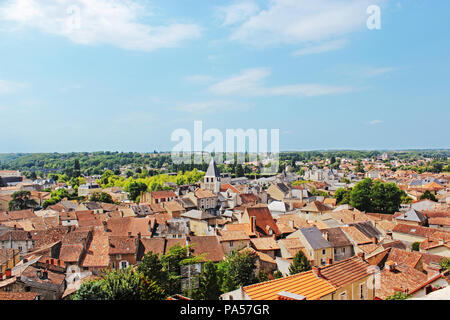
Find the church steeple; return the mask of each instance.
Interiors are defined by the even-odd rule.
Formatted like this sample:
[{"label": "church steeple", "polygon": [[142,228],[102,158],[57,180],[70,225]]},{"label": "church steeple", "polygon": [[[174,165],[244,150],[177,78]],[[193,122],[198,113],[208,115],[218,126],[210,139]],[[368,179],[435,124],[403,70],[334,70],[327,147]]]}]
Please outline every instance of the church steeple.
[{"label": "church steeple", "polygon": [[205,175],[204,178],[204,184],[203,188],[211,191],[217,194],[218,193],[220,192],[220,175],[217,168],[215,161],[213,157],[211,157],[211,160]]}]

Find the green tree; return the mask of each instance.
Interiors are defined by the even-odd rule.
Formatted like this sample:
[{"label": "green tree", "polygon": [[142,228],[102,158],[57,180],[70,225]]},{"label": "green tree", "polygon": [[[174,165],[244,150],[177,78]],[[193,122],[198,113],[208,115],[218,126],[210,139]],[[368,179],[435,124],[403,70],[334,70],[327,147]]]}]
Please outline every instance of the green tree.
[{"label": "green tree", "polygon": [[437,199],[433,193],[432,193],[428,190],[427,190],[420,196],[419,200],[428,199],[432,201],[437,202]]},{"label": "green tree", "polygon": [[142,182],[138,182],[132,181],[128,187],[128,188],[125,189],[129,194],[130,201],[131,200],[136,202],[137,198],[140,196],[141,192],[146,192],[147,190],[147,186],[146,184]]},{"label": "green tree", "polygon": [[349,204],[350,202],[350,197],[352,189],[350,187],[349,189],[343,188],[338,188],[335,193],[333,197],[336,199],[338,205],[339,204]]},{"label": "green tree", "polygon": [[137,270],[149,281],[155,281],[163,290],[167,290],[168,286],[169,272],[165,268],[158,255],[152,252],[148,252],[143,258],[140,264],[138,265]]},{"label": "green tree", "polygon": [[199,284],[198,288],[194,290],[193,294],[193,298],[197,300],[217,300],[221,293],[217,269],[216,265],[210,261],[207,261],[204,265],[203,269],[198,278],[198,282]]},{"label": "green tree", "polygon": [[72,297],[72,300],[106,300],[109,298],[103,288],[103,282],[98,280],[90,280],[92,281],[87,281],[82,283],[80,287]]},{"label": "green tree", "polygon": [[420,251],[420,242],[415,242],[410,246],[412,246],[412,250],[416,251]]},{"label": "green tree", "polygon": [[243,177],[245,174],[243,167],[241,164],[237,164],[235,168],[235,176],[238,177]]},{"label": "green tree", "polygon": [[278,270],[277,270],[273,273],[274,279],[282,278],[283,276],[283,274]]},{"label": "green tree", "polygon": [[371,197],[372,200],[370,210],[376,212],[380,213],[393,214],[399,210],[402,199],[403,191],[394,183],[384,183],[379,180],[377,180],[372,184]]},{"label": "green tree", "polygon": [[108,271],[107,270],[101,279],[89,281],[82,284],[79,289],[72,298],[74,300],[159,300],[164,299],[165,295],[164,292],[156,282],[148,279],[141,273],[136,270],[132,267],[128,267],[127,269]]},{"label": "green tree", "polygon": [[161,257],[161,262],[164,268],[168,273],[167,287],[167,291],[168,295],[172,295],[181,292],[181,267],[185,265],[195,264],[201,261],[203,257],[201,256],[193,256],[189,254],[190,249],[193,245],[185,246],[181,246],[177,244],[170,248],[166,254]]},{"label": "green tree", "polygon": [[81,175],[81,168],[79,159],[75,159],[74,162],[73,177],[80,177]]},{"label": "green tree", "polygon": [[404,197],[404,192],[394,183],[385,183],[379,180],[374,181],[369,178],[365,178],[354,186],[350,194],[350,205],[351,205],[359,210],[367,212],[375,212],[379,213],[392,214],[398,211]]},{"label": "green tree", "polygon": [[106,203],[114,203],[114,202],[110,194],[103,192],[95,192],[90,196],[89,201],[99,202]]},{"label": "green tree", "polygon": [[396,292],[396,293],[392,295],[387,297],[385,300],[404,300],[410,297],[409,296],[407,293],[400,292]]},{"label": "green tree", "polygon": [[444,257],[446,258],[444,258],[440,261],[440,265],[443,269],[448,270],[450,270],[450,258]]},{"label": "green tree", "polygon": [[268,273],[263,269],[260,269],[257,275],[257,281],[258,283],[268,281],[269,279]]},{"label": "green tree", "polygon": [[351,206],[363,211],[371,211],[371,197],[372,179],[366,178],[361,181],[355,185],[352,189],[350,196],[350,202]]},{"label": "green tree", "polygon": [[289,268],[289,271],[291,275],[299,273],[306,271],[311,270],[311,266],[310,263],[304,253],[303,253],[300,249],[294,257],[293,260]]},{"label": "green tree", "polygon": [[29,191],[17,191],[12,194],[12,200],[8,203],[8,207],[9,211],[14,211],[21,210],[30,209],[34,208],[38,206],[38,204],[35,200],[31,198],[31,192]]},{"label": "green tree", "polygon": [[219,263],[220,275],[222,282],[221,287],[223,292],[228,292],[236,289],[240,287],[252,284],[258,282],[255,274],[257,257],[255,253],[246,250],[242,252],[235,251],[231,253],[227,256],[225,260]]}]

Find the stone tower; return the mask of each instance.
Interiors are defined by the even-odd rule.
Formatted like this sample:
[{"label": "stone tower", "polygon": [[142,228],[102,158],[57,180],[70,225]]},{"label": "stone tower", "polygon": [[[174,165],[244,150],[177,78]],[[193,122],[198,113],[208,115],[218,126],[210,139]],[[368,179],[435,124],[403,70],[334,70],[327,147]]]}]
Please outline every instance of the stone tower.
[{"label": "stone tower", "polygon": [[211,191],[216,194],[220,192],[220,177],[214,158],[212,157],[208,168],[206,173],[204,177],[203,188]]}]

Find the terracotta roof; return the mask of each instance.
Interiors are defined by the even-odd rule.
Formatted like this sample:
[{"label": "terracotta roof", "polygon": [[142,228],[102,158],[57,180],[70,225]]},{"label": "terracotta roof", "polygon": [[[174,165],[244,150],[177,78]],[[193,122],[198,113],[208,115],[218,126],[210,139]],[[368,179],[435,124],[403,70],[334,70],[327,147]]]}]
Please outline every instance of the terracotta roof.
[{"label": "terracotta roof", "polygon": [[163,202],[163,206],[166,210],[167,211],[173,212],[174,211],[181,211],[185,212],[186,211],[183,206],[181,206],[178,202],[174,201]]},{"label": "terracotta roof", "polygon": [[109,264],[109,241],[107,233],[99,231],[95,231],[92,238],[81,266],[86,267],[107,267]]},{"label": "terracotta roof", "polygon": [[407,249],[406,248],[406,246],[402,241],[398,240],[394,240],[396,241],[393,241],[385,243],[382,244],[382,247],[386,249],[387,248],[395,248],[403,250]]},{"label": "terracotta roof", "polygon": [[59,259],[65,262],[78,262],[83,252],[83,244],[79,243],[77,244],[63,244],[61,247],[60,252]]},{"label": "terracotta roof", "polygon": [[256,250],[250,247],[247,247],[242,249],[238,252],[242,253],[246,251],[248,251],[256,255],[259,259],[260,260],[266,263],[270,263],[276,265],[276,261],[270,256],[267,254],[263,252],[256,251]]},{"label": "terracotta roof", "polygon": [[125,237],[121,236],[109,236],[109,253],[110,255],[115,254],[135,254],[136,252],[136,239],[134,238]]},{"label": "terracotta roof", "polygon": [[256,205],[258,206],[249,207],[245,209],[250,217],[254,216],[256,221],[256,226],[259,230],[259,232],[269,236],[268,227],[277,235],[282,235],[276,224],[267,206],[263,205]]},{"label": "terracotta roof", "polygon": [[30,210],[11,211],[10,211],[7,213],[10,220],[20,220],[37,217],[36,214],[34,214],[33,210],[29,209]]},{"label": "terracotta roof", "polygon": [[282,234],[288,234],[292,233],[296,231],[296,229],[291,227],[290,225],[277,222],[276,224],[278,228]]},{"label": "terracotta roof", "polygon": [[352,257],[326,266],[318,267],[312,270],[318,275],[320,274],[314,270],[319,271],[322,278],[330,282],[335,288],[340,288],[361,279],[365,278],[376,271],[370,271],[369,267],[369,263],[356,256]]},{"label": "terracotta roof", "polygon": [[424,227],[420,226],[404,224],[398,224],[393,228],[392,232],[397,232],[415,235],[426,238],[428,236],[432,236],[435,232],[436,234],[437,230],[433,228]]},{"label": "terracotta roof", "polygon": [[285,247],[288,252],[290,256],[289,257],[291,258],[295,256],[298,252],[298,251],[302,250],[302,251],[308,258],[309,260],[309,257],[305,251],[304,246],[300,240],[301,239],[295,238],[285,238],[287,239],[282,239],[277,242],[282,246]]},{"label": "terracotta roof", "polygon": [[229,241],[235,241],[246,240],[250,240],[249,236],[248,235],[245,231],[239,230],[234,231],[226,230],[222,230],[218,232],[220,242]]},{"label": "terracotta roof", "polygon": [[167,212],[166,209],[165,209],[159,204],[148,204],[152,211],[153,212],[156,214],[157,213],[165,213]]},{"label": "terracotta roof", "polygon": [[228,190],[229,189],[231,189],[232,192],[235,193],[239,194],[239,190],[235,188],[235,187],[230,184],[221,184],[220,189],[221,192],[224,192]]},{"label": "terracotta roof", "polygon": [[169,191],[157,191],[151,192],[151,197],[154,199],[171,198],[176,198],[177,196],[173,191],[167,190]]},{"label": "terracotta roof", "polygon": [[34,245],[34,249],[38,249],[54,243],[62,240],[67,233],[69,229],[68,227],[61,227],[63,226],[55,228],[51,228],[47,230],[35,231],[30,232],[32,238],[35,242]]},{"label": "terracotta roof", "polygon": [[279,293],[283,291],[299,295],[305,296],[307,300],[317,300],[335,291],[337,289],[334,287],[325,280],[317,277],[312,271],[305,272],[282,278],[264,282],[244,287],[243,288],[244,292],[253,300],[279,300]]},{"label": "terracotta roof", "polygon": [[272,237],[262,237],[260,238],[254,238],[250,239],[250,241],[254,248],[259,251],[277,250],[281,249],[280,248],[276,240]]},{"label": "terracotta roof", "polygon": [[299,211],[301,211],[307,212],[305,211],[312,212],[321,212],[319,213],[331,211],[332,209],[323,203],[319,201],[315,201],[308,204]]},{"label": "terracotta roof", "polygon": [[194,193],[197,198],[209,198],[216,197],[216,195],[211,191],[207,189],[202,189],[200,188],[196,190],[195,193]]},{"label": "terracotta roof", "polygon": [[429,218],[428,223],[430,225],[437,225],[450,226],[450,217],[435,217],[433,218]]},{"label": "terracotta roof", "polygon": [[11,230],[6,232],[2,235],[0,235],[0,241],[7,241],[11,239],[13,241],[24,241],[31,240],[31,233],[23,230]]},{"label": "terracotta roof", "polygon": [[332,212],[328,213],[332,218],[336,220],[346,224],[350,223],[361,222],[377,220],[381,220],[371,215],[367,215],[358,211],[352,210],[342,210],[340,211]]},{"label": "terracotta roof", "polygon": [[140,239],[140,245],[142,246],[143,250],[143,254],[147,254],[148,252],[152,252],[156,254],[161,255],[165,254],[165,250],[166,240],[165,238],[152,238],[150,239]]},{"label": "terracotta roof", "polygon": [[244,231],[249,237],[256,236],[256,234],[255,233],[251,231],[251,228],[249,224],[245,223],[233,223],[231,224],[227,224],[225,228],[229,231]]},{"label": "terracotta roof", "polygon": [[243,204],[250,203],[256,203],[260,201],[259,197],[256,195],[252,193],[248,193],[244,194],[240,194],[240,197]]},{"label": "terracotta roof", "polygon": [[399,291],[405,292],[414,290],[419,284],[426,282],[428,277],[423,273],[413,268],[409,267],[405,265],[393,265],[394,270],[383,269],[380,274],[380,286],[377,287],[375,291],[377,297],[381,299],[385,299]]},{"label": "terracotta roof", "polygon": [[327,235],[328,236],[328,240],[333,246],[334,247],[351,246],[352,244],[345,234],[342,230],[341,228],[337,227],[335,228],[329,228],[322,230],[322,233]]},{"label": "terracotta roof", "polygon": [[222,247],[217,236],[191,236],[189,243],[193,245],[191,249],[191,253],[196,256],[200,256],[200,255],[204,254],[205,256],[203,261],[207,261],[209,260],[213,262],[218,262],[224,260],[224,252]]},{"label": "terracotta roof", "polygon": [[137,217],[114,218],[110,218],[106,223],[108,233],[112,236],[121,236],[125,237],[129,235],[130,231],[132,236],[137,236],[140,232],[142,237],[147,237],[151,236],[151,232],[150,228],[155,218],[155,217],[146,216],[141,218]]},{"label": "terracotta roof", "polygon": [[35,268],[35,267],[30,265],[24,269],[21,275],[25,277],[33,279],[34,282],[37,282],[42,284],[51,283],[59,286],[63,284],[65,281],[65,274],[63,273],[57,272],[47,269],[47,279],[40,279],[37,275],[37,271],[42,269]]},{"label": "terracotta roof", "polygon": [[357,245],[366,244],[372,243],[372,240],[366,236],[354,226],[350,226],[346,227],[341,227],[342,231],[344,231],[347,236],[354,241]]},{"label": "terracotta roof", "polygon": [[375,251],[381,247],[375,244],[361,244],[363,245],[358,245],[358,248],[364,252],[366,254],[371,254]]},{"label": "terracotta roof", "polygon": [[287,225],[289,225],[292,220],[294,228],[298,229],[301,228],[305,228],[313,226],[307,222],[305,218],[301,218],[299,215],[294,213],[295,214],[287,214],[281,215],[275,220],[278,222]]},{"label": "terracotta roof", "polygon": [[204,259],[201,261],[207,261],[218,262],[223,260],[225,254],[217,236],[191,236],[188,243],[192,245],[191,252],[194,256],[204,255]]},{"label": "terracotta roof", "polygon": [[36,299],[39,295],[39,293],[33,292],[0,292],[0,300],[36,300]]}]

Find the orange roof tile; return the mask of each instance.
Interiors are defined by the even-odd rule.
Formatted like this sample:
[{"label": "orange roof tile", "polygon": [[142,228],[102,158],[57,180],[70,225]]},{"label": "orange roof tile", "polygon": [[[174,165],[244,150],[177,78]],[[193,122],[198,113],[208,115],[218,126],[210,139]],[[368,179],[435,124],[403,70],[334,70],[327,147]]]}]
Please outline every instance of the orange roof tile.
[{"label": "orange roof tile", "polygon": [[282,278],[264,282],[244,287],[243,288],[244,292],[253,300],[278,300],[278,293],[283,291],[304,296],[306,297],[306,300],[317,300],[335,291],[337,289],[325,280],[316,276],[312,271],[305,272]]}]

